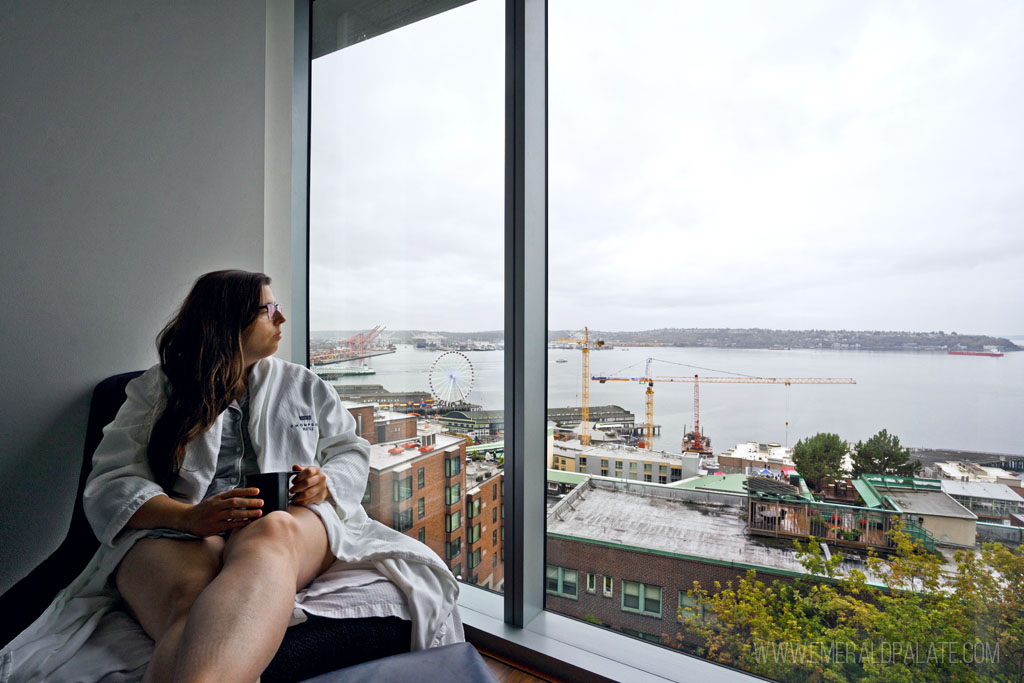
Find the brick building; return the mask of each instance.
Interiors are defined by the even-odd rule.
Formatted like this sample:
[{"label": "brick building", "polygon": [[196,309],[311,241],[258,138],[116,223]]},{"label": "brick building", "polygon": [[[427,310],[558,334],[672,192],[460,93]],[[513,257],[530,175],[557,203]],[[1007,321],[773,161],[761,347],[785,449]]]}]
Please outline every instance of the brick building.
[{"label": "brick building", "polygon": [[412,426],[413,434],[399,439],[371,445],[369,476],[362,503],[370,517],[423,542],[443,558],[456,576],[463,572],[463,543],[465,535],[465,440],[442,433],[441,427],[411,418],[413,422],[393,421],[387,424],[407,431]]},{"label": "brick building", "polygon": [[466,556],[463,578],[469,582],[494,590],[502,590],[504,581],[504,469],[494,462],[480,461],[470,461],[466,467],[467,490],[466,495]]},{"label": "brick building", "polygon": [[[765,581],[790,580],[805,573],[792,548],[772,545],[746,534],[745,496],[679,489],[642,483],[591,478],[578,486],[549,511],[546,557],[546,582],[547,608],[576,618],[600,622],[605,627],[660,643],[664,634],[671,636],[681,631],[676,609],[693,604],[686,594],[697,580],[707,589],[717,581],[734,583],[751,568]],[[856,566],[853,559],[843,562],[846,569]]]}]

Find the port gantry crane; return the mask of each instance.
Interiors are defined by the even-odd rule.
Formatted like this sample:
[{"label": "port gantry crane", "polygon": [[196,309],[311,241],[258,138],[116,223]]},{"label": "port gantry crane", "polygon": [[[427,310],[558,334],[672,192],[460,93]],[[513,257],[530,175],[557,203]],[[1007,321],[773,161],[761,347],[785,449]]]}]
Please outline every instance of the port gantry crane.
[{"label": "port gantry crane", "polygon": [[588,328],[584,326],[583,339],[569,338],[556,339],[555,341],[576,344],[581,346],[582,354],[582,399],[581,422],[581,444],[587,447],[590,443],[589,422],[589,352],[591,347],[597,348],[604,346],[604,340],[590,340]]},{"label": "port gantry crane", "polygon": [[708,376],[701,377],[696,374],[691,377],[651,376],[650,366],[653,359],[648,358],[644,377],[627,377],[593,376],[589,379],[603,383],[610,381],[633,381],[646,384],[645,401],[645,440],[644,447],[649,450],[653,448],[653,382],[685,382],[694,384],[694,410],[693,451],[706,452],[700,430],[699,413],[699,383],[736,383],[759,384],[783,384],[787,386],[794,384],[857,384],[853,378],[790,377],[782,378],[737,376],[733,377]]}]

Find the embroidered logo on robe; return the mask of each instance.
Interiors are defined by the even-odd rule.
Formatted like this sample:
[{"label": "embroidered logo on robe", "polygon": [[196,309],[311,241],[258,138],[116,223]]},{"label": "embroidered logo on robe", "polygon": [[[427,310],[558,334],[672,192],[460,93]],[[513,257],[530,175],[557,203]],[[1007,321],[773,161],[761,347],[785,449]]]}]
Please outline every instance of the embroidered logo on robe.
[{"label": "embroidered logo on robe", "polygon": [[305,415],[299,414],[297,422],[290,425],[290,428],[295,428],[300,429],[303,431],[314,431],[318,428],[318,424],[314,419],[312,415]]}]

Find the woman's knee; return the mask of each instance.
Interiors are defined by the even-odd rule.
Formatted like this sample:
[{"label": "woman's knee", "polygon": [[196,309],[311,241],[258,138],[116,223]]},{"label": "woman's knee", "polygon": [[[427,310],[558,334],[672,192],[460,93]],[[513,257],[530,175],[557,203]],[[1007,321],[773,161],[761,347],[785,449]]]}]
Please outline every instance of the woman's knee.
[{"label": "woman's knee", "polygon": [[301,529],[298,521],[289,513],[282,511],[274,511],[232,534],[228,541],[225,551],[225,560],[229,561],[232,556],[242,552],[254,551],[259,552],[293,554],[301,536]]}]

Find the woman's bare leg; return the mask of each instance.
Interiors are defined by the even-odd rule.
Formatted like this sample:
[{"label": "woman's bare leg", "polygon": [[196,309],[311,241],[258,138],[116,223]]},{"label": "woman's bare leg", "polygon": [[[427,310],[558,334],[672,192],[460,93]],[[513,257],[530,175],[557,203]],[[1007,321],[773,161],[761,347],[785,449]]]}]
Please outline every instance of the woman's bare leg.
[{"label": "woman's bare leg", "polygon": [[221,571],[194,602],[184,626],[178,648],[173,679],[187,681],[209,680],[221,683],[256,680],[273,657],[282,640],[292,613],[295,593],[303,588],[330,566],[334,559],[329,550],[326,531],[318,515],[307,508],[291,506],[288,512],[274,512],[233,533],[226,544]]},{"label": "woman's bare leg", "polygon": [[119,565],[115,578],[117,588],[147,633],[155,642],[154,653],[146,674],[146,681],[159,681],[168,679],[173,668],[182,631],[193,603],[220,571],[224,540],[216,536],[200,540],[142,539],[134,545]]}]

